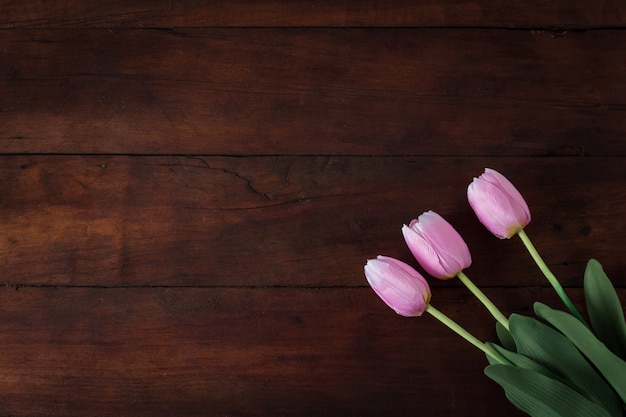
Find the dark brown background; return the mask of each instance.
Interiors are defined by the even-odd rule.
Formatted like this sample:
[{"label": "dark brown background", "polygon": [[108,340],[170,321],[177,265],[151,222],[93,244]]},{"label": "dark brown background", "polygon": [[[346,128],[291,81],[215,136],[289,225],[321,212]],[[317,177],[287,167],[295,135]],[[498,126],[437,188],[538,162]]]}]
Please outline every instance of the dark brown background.
[{"label": "dark brown background", "polygon": [[[599,259],[625,299],[626,129],[626,3],[617,0],[545,1],[341,1],[28,1],[0,1],[0,416],[19,416],[497,416],[521,415],[506,400],[500,388],[484,376],[485,357],[430,317],[407,319],[394,315],[366,285],[362,269],[366,259],[383,253],[415,264],[401,239],[400,226],[427,209],[437,210],[464,235],[475,260],[467,273],[506,312],[528,313],[534,299],[562,307],[517,239],[499,241],[482,228],[466,203],[465,187],[488,166],[508,175],[527,199],[534,217],[526,230],[576,303],[584,309],[580,288],[587,258]],[[432,282],[434,304],[484,340],[495,340],[493,319],[456,281]]]}]

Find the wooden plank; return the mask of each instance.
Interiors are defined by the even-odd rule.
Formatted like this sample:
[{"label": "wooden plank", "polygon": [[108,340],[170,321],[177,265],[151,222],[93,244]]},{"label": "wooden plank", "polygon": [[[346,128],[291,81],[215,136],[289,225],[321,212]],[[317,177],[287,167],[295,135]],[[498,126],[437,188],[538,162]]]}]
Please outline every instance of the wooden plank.
[{"label": "wooden plank", "polygon": [[[299,416],[341,415],[380,416],[393,411],[394,416],[478,416],[495,415],[522,416],[506,400],[500,388],[483,375],[484,356],[431,317],[408,319],[395,315],[367,288],[324,289],[94,288],[22,288],[18,291],[6,287],[0,290],[3,319],[0,323],[0,410],[4,416],[80,416],[91,415],[140,416],[172,415]],[[432,296],[438,307],[484,340],[496,340],[492,321],[483,308],[462,289],[440,289]],[[555,303],[553,292],[546,290],[531,293],[524,289],[502,289],[493,300],[511,310],[526,314],[529,303],[535,300]],[[580,302],[580,291],[571,293],[573,300]]]},{"label": "wooden plank", "polygon": [[13,30],[0,32],[0,153],[222,154],[227,155],[273,154],[418,155],[626,155],[626,84],[626,32],[611,30],[569,33],[559,36],[541,31],[401,29],[194,29],[175,31],[143,30]]},{"label": "wooden plank", "polygon": [[379,1],[366,0],[357,2],[324,0],[315,2],[298,0],[287,1],[253,0],[231,2],[165,1],[106,2],[101,0],[87,3],[79,1],[47,2],[42,0],[25,2],[2,0],[0,4],[0,28],[31,27],[114,27],[232,27],[303,26],[310,27],[365,26],[406,27],[411,26],[468,27],[548,27],[552,28],[623,27],[625,23],[626,9],[623,2],[616,0],[605,1],[581,0],[575,2],[530,0],[523,3],[507,0],[493,1],[461,0],[447,1],[435,0],[418,2],[409,0]]},{"label": "wooden plank", "polygon": [[[411,260],[401,235],[400,226],[430,208],[442,214],[465,236],[475,261],[468,273],[483,286],[547,285],[517,239],[500,241],[488,233],[476,219],[466,200],[466,186],[488,166],[507,174],[526,197],[534,217],[527,230],[546,259],[566,286],[580,286],[586,259],[596,256],[621,285],[626,285],[626,258],[621,248],[625,226],[626,192],[623,183],[626,173],[623,158],[561,157],[557,158],[337,157],[253,157],[5,156],[0,158],[0,176],[4,183],[0,199],[0,282],[11,285],[152,286],[364,286],[362,267],[366,259],[381,254]],[[458,284],[433,282],[434,286]]]}]

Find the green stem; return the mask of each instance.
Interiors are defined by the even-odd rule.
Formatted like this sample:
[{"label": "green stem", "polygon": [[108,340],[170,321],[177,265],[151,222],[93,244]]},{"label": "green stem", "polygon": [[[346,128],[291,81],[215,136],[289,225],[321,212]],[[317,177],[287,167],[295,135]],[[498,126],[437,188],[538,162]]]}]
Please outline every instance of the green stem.
[{"label": "green stem", "polygon": [[503,314],[497,307],[467,276],[462,270],[456,275],[461,281],[478,299],[489,311],[496,320],[503,326],[508,330],[509,328],[509,323],[507,318]]},{"label": "green stem", "polygon": [[479,340],[454,321],[431,305],[429,305],[425,311],[429,313],[445,325],[467,341],[500,363],[505,364],[509,364],[509,362],[496,351],[492,348]]},{"label": "green stem", "polygon": [[543,273],[561,299],[573,315],[586,325],[585,321],[565,292],[562,286],[540,256],[538,252],[523,229],[518,232],[518,235],[539,268]]}]

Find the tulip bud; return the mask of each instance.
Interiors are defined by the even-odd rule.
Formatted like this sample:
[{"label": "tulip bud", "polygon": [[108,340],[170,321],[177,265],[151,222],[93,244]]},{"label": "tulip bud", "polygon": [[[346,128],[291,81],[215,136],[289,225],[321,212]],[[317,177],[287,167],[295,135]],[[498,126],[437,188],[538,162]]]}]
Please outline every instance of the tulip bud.
[{"label": "tulip bud", "polygon": [[377,258],[368,260],[364,268],[366,278],[371,287],[382,300],[398,314],[402,316],[409,317],[420,316],[426,309],[430,301],[431,295],[429,286],[425,279],[414,269],[406,263],[393,258],[382,256],[378,256]]},{"label": "tulip bud", "polygon": [[467,194],[469,203],[480,221],[489,231],[501,239],[509,238],[524,228],[531,220],[530,212],[527,204],[522,196],[509,180],[494,170],[487,168],[482,175],[475,179],[468,187]]},{"label": "tulip bud", "polygon": [[409,226],[403,225],[402,232],[407,245],[414,256],[423,268],[431,275],[440,279],[448,279],[454,277],[461,271],[471,265],[471,256],[468,248],[462,237],[458,233],[448,222],[435,212],[428,211],[411,221]]}]

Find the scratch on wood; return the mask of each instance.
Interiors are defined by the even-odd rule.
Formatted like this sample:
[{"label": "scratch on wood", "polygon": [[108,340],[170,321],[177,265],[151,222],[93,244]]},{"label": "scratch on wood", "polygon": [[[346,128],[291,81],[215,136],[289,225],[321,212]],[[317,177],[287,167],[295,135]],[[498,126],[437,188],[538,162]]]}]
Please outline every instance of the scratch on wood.
[{"label": "scratch on wood", "polygon": [[244,176],[240,174],[236,171],[223,168],[219,168],[210,166],[208,162],[204,158],[195,156],[186,156],[186,158],[195,160],[199,161],[209,170],[213,170],[222,172],[228,174],[232,175],[238,179],[245,181],[247,186],[249,190],[258,195],[269,201],[271,198],[268,194],[259,190],[255,187],[252,179]]}]

